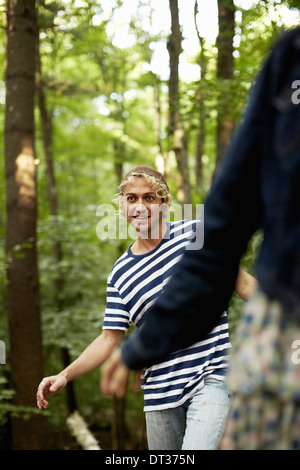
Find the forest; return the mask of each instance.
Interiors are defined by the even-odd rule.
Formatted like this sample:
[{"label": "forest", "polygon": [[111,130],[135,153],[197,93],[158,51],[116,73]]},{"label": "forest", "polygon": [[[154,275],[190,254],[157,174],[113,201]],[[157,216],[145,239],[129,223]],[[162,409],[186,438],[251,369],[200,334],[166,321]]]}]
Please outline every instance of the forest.
[{"label": "forest", "polygon": [[[73,432],[72,417],[91,434],[99,449],[147,449],[142,391],[133,392],[130,385],[125,399],[102,396],[99,387],[99,369],[69,383],[66,389],[50,399],[49,410],[41,412],[36,408],[36,389],[43,376],[56,374],[74,359],[100,333],[106,302],[106,281],[113,264],[132,242],[130,237],[110,236],[104,220],[112,206],[116,212],[115,195],[123,175],[136,165],[150,165],[165,174],[176,206],[205,204],[205,198],[234,131],[240,122],[255,78],[272,45],[283,31],[299,24],[300,14],[298,0],[17,0],[1,0],[0,65],[0,133],[1,137],[0,206],[0,450],[80,450],[84,445]],[[242,261],[244,269],[255,275],[255,257],[262,237],[258,232],[251,241]],[[228,311],[232,342],[236,325],[244,303],[233,295]]]}]

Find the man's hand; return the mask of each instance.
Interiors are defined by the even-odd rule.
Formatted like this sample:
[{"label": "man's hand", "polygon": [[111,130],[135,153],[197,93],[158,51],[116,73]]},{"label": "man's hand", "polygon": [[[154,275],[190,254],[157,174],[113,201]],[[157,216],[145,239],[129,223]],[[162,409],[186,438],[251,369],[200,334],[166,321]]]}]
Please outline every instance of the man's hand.
[{"label": "man's hand", "polygon": [[59,375],[44,378],[39,385],[37,391],[36,400],[37,398],[37,405],[40,410],[48,408],[48,403],[46,397],[54,395],[57,393],[67,385],[67,380],[64,376],[59,374]]},{"label": "man's hand", "polygon": [[101,369],[101,380],[100,384],[101,392],[105,395],[115,395],[120,398],[123,398],[126,394],[129,376],[130,371],[127,367],[123,362],[121,358],[121,354],[118,349],[104,364]]}]

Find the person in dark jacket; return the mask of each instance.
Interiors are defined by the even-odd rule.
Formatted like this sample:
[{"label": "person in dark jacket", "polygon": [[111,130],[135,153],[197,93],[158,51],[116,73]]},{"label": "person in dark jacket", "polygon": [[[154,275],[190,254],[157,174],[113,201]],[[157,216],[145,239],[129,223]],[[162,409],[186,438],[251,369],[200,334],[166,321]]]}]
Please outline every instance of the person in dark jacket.
[{"label": "person in dark jacket", "polygon": [[273,48],[256,80],[244,118],[223,160],[222,166],[205,203],[204,247],[200,250],[185,253],[175,274],[163,293],[149,312],[143,328],[125,342],[121,350],[102,371],[102,392],[122,395],[128,369],[140,369],[162,360],[168,354],[202,339],[210,332],[227,306],[232,294],[240,260],[252,235],[259,230],[263,230],[263,240],[256,264],[256,276],[260,286],[249,303],[238,328],[232,352],[228,383],[235,396],[225,436],[226,448],[239,449],[300,449],[300,361],[298,352],[300,341],[300,104],[300,27],[283,33]]}]

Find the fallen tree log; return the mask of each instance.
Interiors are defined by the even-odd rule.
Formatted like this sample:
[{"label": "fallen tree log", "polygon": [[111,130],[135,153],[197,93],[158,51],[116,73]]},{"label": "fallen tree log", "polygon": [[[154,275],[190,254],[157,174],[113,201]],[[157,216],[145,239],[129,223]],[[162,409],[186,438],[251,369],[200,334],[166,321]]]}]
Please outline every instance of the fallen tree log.
[{"label": "fallen tree log", "polygon": [[70,415],[67,418],[66,422],[69,429],[72,435],[84,450],[102,450],[98,442],[88,428],[87,424],[84,419],[77,410]]}]

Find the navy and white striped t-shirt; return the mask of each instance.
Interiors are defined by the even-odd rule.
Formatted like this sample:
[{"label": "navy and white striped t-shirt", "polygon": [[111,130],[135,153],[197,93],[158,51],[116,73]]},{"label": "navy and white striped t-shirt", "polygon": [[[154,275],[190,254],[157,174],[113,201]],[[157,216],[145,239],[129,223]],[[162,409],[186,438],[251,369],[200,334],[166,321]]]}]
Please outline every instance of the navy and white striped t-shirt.
[{"label": "navy and white striped t-shirt", "polygon": [[[177,222],[168,223],[168,229],[163,239],[155,249],[148,253],[140,255],[134,255],[129,248],[116,262],[108,278],[107,291],[107,302],[104,320],[103,329],[117,329],[127,331],[132,321],[138,328],[142,325],[145,313],[157,298],[170,278],[174,274],[178,262],[187,246],[191,241],[198,221],[192,220],[185,220]],[[218,324],[204,340],[195,344],[190,347],[171,354],[164,362],[146,369],[144,373],[142,387],[144,391],[145,411],[164,409],[175,407],[183,403],[192,396],[196,389],[202,386],[204,380],[208,375],[223,380],[227,367],[227,351],[230,346],[226,311],[224,312]],[[199,315],[201,309],[199,304]]]}]

